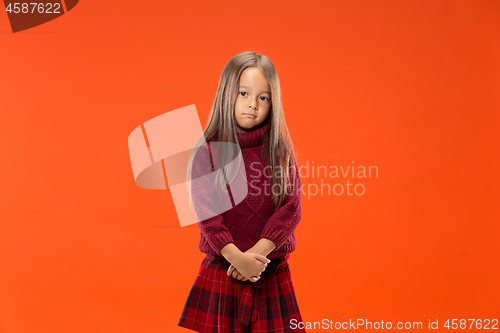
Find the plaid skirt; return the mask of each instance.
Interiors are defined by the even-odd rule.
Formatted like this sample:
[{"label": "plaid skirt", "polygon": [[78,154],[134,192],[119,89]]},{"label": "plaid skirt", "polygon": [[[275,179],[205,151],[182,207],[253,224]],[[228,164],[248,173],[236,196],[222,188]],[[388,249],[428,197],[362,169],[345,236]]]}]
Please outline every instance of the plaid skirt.
[{"label": "plaid skirt", "polygon": [[[204,333],[221,333],[246,332],[250,333],[287,332],[305,332],[305,329],[292,328],[302,320],[292,282],[289,266],[287,260],[290,254],[272,260],[257,282],[241,281],[227,275],[227,271],[231,264],[223,257],[217,258],[207,255],[203,260],[197,276],[191,289],[177,325],[191,330]],[[295,324],[291,326],[292,319]]]}]

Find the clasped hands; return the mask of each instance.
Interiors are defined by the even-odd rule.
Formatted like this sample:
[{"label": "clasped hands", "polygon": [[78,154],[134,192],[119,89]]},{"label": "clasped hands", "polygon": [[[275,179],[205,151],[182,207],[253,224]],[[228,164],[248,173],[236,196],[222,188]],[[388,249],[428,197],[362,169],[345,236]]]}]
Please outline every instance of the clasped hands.
[{"label": "clasped hands", "polygon": [[245,281],[250,280],[251,282],[255,282],[259,280],[262,272],[264,272],[270,260],[264,256],[260,254],[251,252],[249,250],[237,256],[237,259],[232,262],[227,272],[227,275],[239,280]]},{"label": "clasped hands", "polygon": [[221,253],[231,264],[227,272],[227,275],[239,280],[255,282],[259,280],[262,272],[264,272],[270,260],[265,257],[276,248],[275,243],[266,238],[261,238],[254,246],[245,252],[242,252],[232,243],[227,244],[221,251]]}]

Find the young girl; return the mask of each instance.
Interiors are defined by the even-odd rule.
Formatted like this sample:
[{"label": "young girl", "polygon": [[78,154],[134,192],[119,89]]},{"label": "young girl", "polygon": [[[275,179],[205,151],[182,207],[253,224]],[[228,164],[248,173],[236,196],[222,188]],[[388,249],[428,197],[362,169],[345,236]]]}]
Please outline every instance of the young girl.
[{"label": "young girl", "polygon": [[[274,66],[266,56],[250,52],[243,52],[230,59],[223,71],[204,135],[206,143],[191,155],[188,171],[188,179],[196,180],[190,186],[191,199],[197,215],[200,232],[199,250],[207,255],[203,260],[180,317],[178,325],[198,332],[306,332],[296,328],[302,321],[287,260],[296,247],[295,229],[302,218],[300,178],[281,103],[279,79]],[[246,176],[244,184],[249,193],[237,200],[236,178],[227,177],[218,165],[227,166],[223,156],[231,153],[230,149],[216,148],[218,143],[232,143],[240,148]],[[214,182],[206,180],[207,174],[219,171]],[[223,196],[214,191],[220,182]],[[231,201],[225,204],[221,199],[225,194]]]}]

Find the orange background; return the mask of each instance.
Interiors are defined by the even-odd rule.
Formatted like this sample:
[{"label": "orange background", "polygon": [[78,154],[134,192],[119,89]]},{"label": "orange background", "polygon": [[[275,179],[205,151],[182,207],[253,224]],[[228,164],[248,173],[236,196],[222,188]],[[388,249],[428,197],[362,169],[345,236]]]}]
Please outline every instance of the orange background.
[{"label": "orange background", "polygon": [[[289,262],[302,316],[305,321],[364,319],[374,322],[421,321],[426,329],[428,321],[439,319],[440,330],[446,319],[500,319],[499,182],[499,150],[500,30],[500,1],[300,1],[262,0],[133,2],[83,0],[70,13],[38,27],[13,35],[5,12],[0,12],[0,95],[2,174],[0,222],[0,332],[12,333],[23,332],[188,332],[176,324],[204,255],[198,251],[199,232],[196,225],[180,228],[169,191],[140,189],[134,182],[127,147],[127,135],[143,122],[169,111],[195,103],[204,127],[223,67],[233,55],[249,50],[267,55],[279,71],[286,120],[297,150],[299,165],[350,166],[378,166],[379,178],[325,179],[329,184],[364,183],[367,192],[361,196],[303,196],[303,217],[296,231],[298,245]],[[303,184],[319,184],[319,178],[303,178]]]}]

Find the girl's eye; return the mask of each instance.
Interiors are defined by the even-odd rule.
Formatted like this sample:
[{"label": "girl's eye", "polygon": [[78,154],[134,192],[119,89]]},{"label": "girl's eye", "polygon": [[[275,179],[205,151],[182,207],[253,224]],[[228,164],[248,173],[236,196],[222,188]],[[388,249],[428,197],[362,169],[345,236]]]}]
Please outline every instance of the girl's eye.
[{"label": "girl's eye", "polygon": [[[247,93],[242,91],[243,92],[239,92],[240,95],[244,96],[248,95]],[[264,96],[260,97],[264,99],[261,100],[265,101],[269,101],[270,100],[266,97]]]}]

